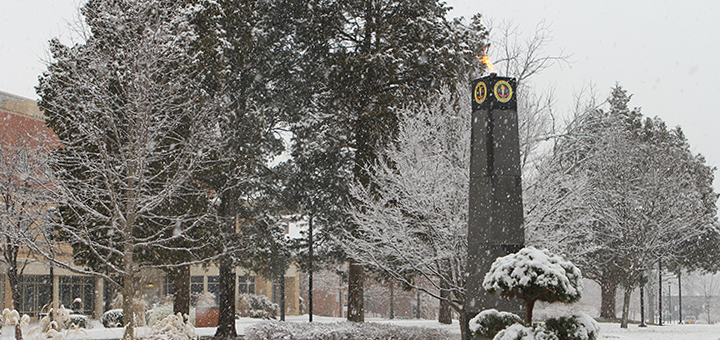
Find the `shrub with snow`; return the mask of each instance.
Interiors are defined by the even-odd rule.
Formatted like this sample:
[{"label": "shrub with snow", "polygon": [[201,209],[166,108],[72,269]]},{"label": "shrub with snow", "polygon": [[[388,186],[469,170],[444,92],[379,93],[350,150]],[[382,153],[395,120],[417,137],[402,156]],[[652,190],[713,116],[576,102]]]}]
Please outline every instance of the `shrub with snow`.
[{"label": "shrub with snow", "polygon": [[265,295],[241,294],[239,297],[236,305],[238,314],[243,317],[270,319],[275,319],[281,310],[278,305],[270,301]]},{"label": "shrub with snow", "polygon": [[123,309],[113,309],[109,310],[103,314],[100,320],[104,327],[108,328],[115,327],[123,327]]},{"label": "shrub with snow", "polygon": [[174,307],[172,302],[167,302],[155,305],[147,311],[145,316],[147,324],[147,326],[153,326],[158,322],[173,314],[173,307]]},{"label": "shrub with snow", "polygon": [[559,340],[595,340],[598,338],[599,330],[599,326],[596,321],[586,314],[580,314],[567,317],[553,318],[546,320],[545,324],[547,329],[555,333]]},{"label": "shrub with snow", "polygon": [[527,247],[522,249],[517,253],[498,258],[493,263],[490,270],[485,276],[482,287],[490,294],[498,293],[505,298],[516,298],[526,300],[526,324],[532,324],[532,311],[536,301],[573,303],[579,300],[582,292],[582,276],[580,270],[573,264],[562,257],[553,254],[547,250],[539,250],[533,247]]},{"label": "shrub with snow", "polygon": [[175,315],[170,315],[154,324],[151,328],[150,332],[143,338],[147,340],[196,340],[198,337],[193,326],[188,322],[190,321],[179,313]]},{"label": "shrub with snow", "polygon": [[498,332],[512,325],[518,323],[520,324],[524,321],[520,317],[512,313],[506,312],[500,312],[495,309],[489,309],[481,312],[469,321],[469,330],[477,337],[492,339],[498,334]]},{"label": "shrub with snow", "polygon": [[343,322],[335,323],[291,323],[275,321],[266,321],[250,325],[245,331],[245,340],[254,340],[282,339],[303,340],[368,339],[418,340],[433,340],[448,339],[449,335],[446,331],[435,329],[419,327],[405,327],[387,324]]},{"label": "shrub with snow", "polygon": [[66,328],[72,328],[70,327],[81,328],[87,328],[88,323],[88,319],[87,316],[79,314],[70,314],[66,325]]},{"label": "shrub with snow", "polygon": [[531,327],[527,327],[521,324],[514,324],[498,333],[492,340],[559,340],[555,333],[546,329],[543,324],[536,324]]}]

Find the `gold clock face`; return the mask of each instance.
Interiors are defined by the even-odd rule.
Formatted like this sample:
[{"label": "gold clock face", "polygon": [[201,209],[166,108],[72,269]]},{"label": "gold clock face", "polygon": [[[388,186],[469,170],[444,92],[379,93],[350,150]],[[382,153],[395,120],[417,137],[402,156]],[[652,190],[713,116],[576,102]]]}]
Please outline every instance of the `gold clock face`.
[{"label": "gold clock face", "polygon": [[481,104],[486,100],[488,92],[487,87],[487,86],[484,81],[479,81],[475,87],[474,92],[474,97],[477,104]]},{"label": "gold clock face", "polygon": [[494,94],[498,102],[505,103],[509,102],[512,98],[513,94],[513,90],[508,81],[500,80],[495,84],[494,89]]}]

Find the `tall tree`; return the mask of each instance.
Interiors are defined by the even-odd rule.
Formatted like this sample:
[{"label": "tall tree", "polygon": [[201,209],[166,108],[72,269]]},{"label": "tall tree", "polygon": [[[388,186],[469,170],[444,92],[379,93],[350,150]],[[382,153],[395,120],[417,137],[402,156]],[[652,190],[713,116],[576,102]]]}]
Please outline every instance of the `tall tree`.
[{"label": "tall tree", "polygon": [[[252,237],[250,229],[273,238],[268,240],[279,253],[275,254],[280,264],[285,255],[280,246],[285,238],[275,232],[278,224],[271,211],[277,201],[271,199],[276,187],[275,174],[268,166],[270,159],[282,152],[283,144],[279,133],[288,114],[294,112],[294,100],[286,85],[293,64],[291,57],[300,51],[288,47],[292,42],[284,20],[287,10],[280,1],[263,1],[251,0],[237,1],[223,0],[219,1],[197,0],[192,15],[193,28],[200,38],[193,43],[193,50],[200,56],[196,68],[203,78],[202,87],[209,97],[206,104],[218,118],[213,146],[206,158],[208,166],[198,179],[216,196],[217,233],[215,245],[222,256],[218,259],[220,295],[220,317],[215,338],[235,338],[235,267],[240,264],[245,267],[266,264],[268,259],[247,257],[248,254],[263,254],[253,247],[263,248]],[[269,271],[276,274],[287,266],[281,265]],[[228,248],[238,245],[240,253],[229,252]],[[256,270],[265,271],[270,269],[263,267]]]},{"label": "tall tree", "polygon": [[687,141],[679,128],[668,130],[659,118],[643,120],[638,110],[629,110],[627,106],[630,98],[621,87],[616,86],[609,100],[610,109],[607,113],[601,110],[593,109],[579,116],[568,132],[557,145],[543,172],[544,180],[530,193],[527,227],[534,243],[562,249],[574,258],[587,276],[603,286],[603,307],[613,307],[604,301],[614,298],[614,285],[624,287],[624,294],[622,326],[626,328],[630,294],[637,285],[643,271],[649,269],[659,258],[681,259],[691,253],[716,252],[711,247],[702,250],[687,248],[688,244],[698,244],[697,240],[718,234],[714,224],[716,194],[712,191],[712,168],[705,165],[702,157],[691,153]]},{"label": "tall tree", "polygon": [[[482,50],[486,33],[477,16],[469,26],[463,25],[459,20],[448,22],[445,18],[448,8],[441,2],[434,0],[410,1],[341,1],[292,1],[293,43],[298,50],[303,51],[296,75],[301,87],[295,92],[303,102],[302,109],[308,119],[294,122],[295,143],[299,148],[316,147],[327,155],[333,152],[335,158],[351,162],[353,177],[368,185],[370,176],[364,169],[374,162],[381,151],[396,135],[398,122],[394,109],[409,101],[424,102],[442,84],[467,71],[475,58]],[[363,269],[351,258],[349,274],[348,319],[352,321],[363,321],[363,298],[362,293]],[[334,148],[323,148],[326,144]],[[316,134],[305,132],[315,130]]]},{"label": "tall tree", "polygon": [[340,239],[349,256],[405,285],[425,292],[450,306],[462,317],[465,313],[465,278],[467,247],[467,214],[470,152],[469,103],[464,96],[446,88],[443,92],[433,97],[433,104],[426,106],[412,106],[398,111],[399,127],[397,142],[387,149],[369,170],[370,184],[354,183],[350,189],[354,204],[350,214],[357,229],[353,232],[346,232]]},{"label": "tall tree", "polygon": [[37,88],[48,124],[56,133],[63,145],[53,155],[52,160],[61,215],[57,225],[59,236],[71,244],[74,252],[67,261],[51,255],[54,250],[39,246],[34,249],[64,268],[102,278],[122,290],[125,329],[124,340],[135,338],[132,305],[134,279],[142,269],[164,267],[145,256],[157,250],[174,249],[182,239],[192,246],[187,251],[199,251],[208,244],[204,240],[192,239],[193,230],[200,225],[204,214],[176,204],[173,210],[166,208],[183,198],[203,197],[205,192],[196,190],[192,175],[199,171],[211,135],[208,126],[214,126],[209,111],[202,106],[204,97],[195,74],[187,72],[197,60],[189,47],[196,38],[180,2],[160,0],[91,0],[81,9],[91,34],[84,43],[66,47],[56,40],[51,41],[52,59]]}]

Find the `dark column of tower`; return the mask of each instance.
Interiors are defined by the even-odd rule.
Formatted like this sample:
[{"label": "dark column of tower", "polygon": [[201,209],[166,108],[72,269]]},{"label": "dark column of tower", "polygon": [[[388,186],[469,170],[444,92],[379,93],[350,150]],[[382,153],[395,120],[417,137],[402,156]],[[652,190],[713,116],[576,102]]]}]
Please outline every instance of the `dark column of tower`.
[{"label": "dark column of tower", "polygon": [[508,301],[496,296],[488,295],[482,287],[482,282],[493,261],[498,257],[516,252],[522,248],[524,243],[522,192],[518,130],[517,103],[515,89],[515,79],[492,75],[472,81],[472,128],[469,203],[467,276],[466,291],[466,315],[468,320],[484,309],[494,308],[502,311],[521,312],[523,307],[520,301]]}]

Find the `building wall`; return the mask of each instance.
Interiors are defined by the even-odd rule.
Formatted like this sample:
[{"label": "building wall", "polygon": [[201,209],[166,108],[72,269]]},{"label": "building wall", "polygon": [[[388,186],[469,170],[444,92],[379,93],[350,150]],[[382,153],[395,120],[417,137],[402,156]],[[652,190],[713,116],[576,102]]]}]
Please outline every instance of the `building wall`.
[{"label": "building wall", "polygon": [[[393,304],[395,318],[404,319],[418,318],[427,319],[437,319],[439,310],[439,301],[423,292],[418,295],[418,290],[413,289],[407,290],[397,283],[394,285],[393,292],[394,299],[390,300],[390,285],[386,282],[381,282],[371,275],[367,275],[364,285],[364,292],[365,314],[366,318],[388,318],[390,314],[390,305]],[[341,266],[334,270],[324,270],[313,274],[313,315],[339,317],[347,318],[347,284],[337,272],[342,272],[345,266]],[[309,276],[302,272],[300,289],[303,302],[302,314],[308,313],[309,303]],[[418,316],[418,299],[420,307],[420,312]]]}]

